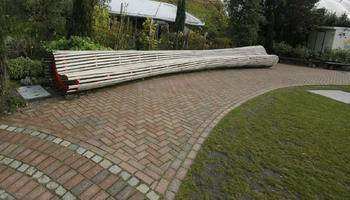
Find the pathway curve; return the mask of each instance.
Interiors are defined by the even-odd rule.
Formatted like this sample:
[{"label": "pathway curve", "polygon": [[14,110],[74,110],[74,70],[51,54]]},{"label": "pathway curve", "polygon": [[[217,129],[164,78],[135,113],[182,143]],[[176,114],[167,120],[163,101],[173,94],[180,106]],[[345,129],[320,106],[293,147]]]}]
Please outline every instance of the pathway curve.
[{"label": "pathway curve", "polygon": [[[159,77],[103,89],[75,99],[45,104],[24,112],[0,118],[0,181],[0,186],[7,194],[19,199],[34,195],[39,199],[130,199],[173,199],[194,158],[210,131],[222,117],[239,104],[253,97],[276,88],[299,85],[322,84],[350,84],[350,74],[342,72],[279,64],[271,68],[263,69],[241,69],[217,70],[171,75]],[[28,174],[29,168],[41,173]]]}]

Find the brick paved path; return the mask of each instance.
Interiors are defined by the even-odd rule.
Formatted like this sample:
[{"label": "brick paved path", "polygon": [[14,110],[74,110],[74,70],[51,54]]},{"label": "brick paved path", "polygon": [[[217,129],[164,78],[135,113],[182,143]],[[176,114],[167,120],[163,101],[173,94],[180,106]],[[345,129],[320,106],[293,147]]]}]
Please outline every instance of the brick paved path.
[{"label": "brick paved path", "polygon": [[210,131],[221,118],[236,106],[250,98],[276,88],[296,85],[319,84],[350,84],[350,75],[340,72],[279,64],[273,68],[259,69],[216,70],[165,76],[103,89],[73,100],[43,105],[28,111],[0,118],[0,195],[7,195],[19,199],[130,199],[156,199],[160,198],[173,199],[197,152]]}]

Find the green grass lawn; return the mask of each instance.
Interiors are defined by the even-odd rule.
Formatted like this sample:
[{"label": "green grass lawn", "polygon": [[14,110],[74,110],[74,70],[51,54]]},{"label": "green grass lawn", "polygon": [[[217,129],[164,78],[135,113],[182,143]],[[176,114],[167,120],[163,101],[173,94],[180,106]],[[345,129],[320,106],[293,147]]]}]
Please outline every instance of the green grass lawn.
[{"label": "green grass lawn", "polygon": [[185,179],[177,195],[177,199],[241,199],[245,200],[252,199],[303,199],[307,200],[318,199],[350,199],[350,105],[321,96],[307,92],[308,89],[336,89],[350,92],[350,86],[306,86],[280,89],[270,92],[249,101],[228,114],[213,130],[203,145]]}]

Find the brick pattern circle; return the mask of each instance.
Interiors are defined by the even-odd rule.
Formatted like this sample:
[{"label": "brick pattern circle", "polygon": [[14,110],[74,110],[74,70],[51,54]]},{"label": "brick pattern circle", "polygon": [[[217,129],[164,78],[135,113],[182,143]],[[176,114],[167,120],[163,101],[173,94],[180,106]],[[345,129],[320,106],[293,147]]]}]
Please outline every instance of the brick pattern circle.
[{"label": "brick pattern circle", "polygon": [[[66,150],[72,144],[76,145],[93,153],[119,167],[126,173],[142,182],[145,187],[133,188],[127,182],[125,187],[129,186],[138,192],[133,195],[127,196],[136,199],[144,198],[155,199],[159,198],[173,199],[181,183],[201,146],[212,129],[224,115],[241,103],[255,96],[277,88],[300,85],[350,84],[350,75],[342,72],[279,64],[271,68],[261,69],[242,69],[216,70],[170,75],[104,88],[71,100],[63,100],[56,103],[49,103],[35,107],[24,112],[0,118],[0,123],[12,127],[22,127],[29,130],[35,130],[46,135],[62,139]],[[0,140],[3,140],[3,134],[4,130],[0,130]],[[53,158],[59,158],[59,154],[53,154]],[[50,141],[48,146],[57,145]],[[75,151],[78,156],[86,158]],[[39,136],[35,140],[43,140]],[[148,187],[149,191],[143,193]],[[96,165],[94,161],[89,161]]]},{"label": "brick pattern circle", "polygon": [[[117,175],[121,178],[131,186],[137,189],[141,192],[146,194],[146,196],[150,196],[150,199],[159,199],[159,195],[154,191],[150,190],[148,186],[140,182],[140,180],[135,177],[131,175],[127,172],[122,170],[118,165],[114,164],[109,160],[105,158],[78,145],[70,142],[61,138],[53,136],[52,135],[33,130],[1,124],[0,126],[0,130],[5,130],[11,132],[28,135],[34,137],[49,141],[53,143],[61,146],[66,148],[87,158],[99,165],[106,170],[104,176],[108,176],[109,173]],[[0,164],[1,162],[2,156],[0,153]],[[5,161],[12,158],[6,158]],[[20,153],[19,151],[15,151],[16,153]],[[21,162],[19,161],[13,161],[16,162]]]}]

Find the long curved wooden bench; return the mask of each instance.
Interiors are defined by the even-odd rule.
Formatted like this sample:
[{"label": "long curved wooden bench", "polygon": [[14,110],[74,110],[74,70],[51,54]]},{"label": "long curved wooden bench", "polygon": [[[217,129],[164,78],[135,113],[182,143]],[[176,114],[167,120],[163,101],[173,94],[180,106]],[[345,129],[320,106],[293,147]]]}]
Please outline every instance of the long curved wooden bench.
[{"label": "long curved wooden bench", "polygon": [[97,88],[127,81],[158,75],[184,71],[190,71],[223,67],[270,67],[274,65],[278,62],[278,57],[274,55],[268,55],[263,46],[246,47],[229,49],[209,50],[199,50],[193,51],[189,50],[171,51],[52,51],[50,55],[53,65],[56,80],[60,86],[68,92],[73,92]]}]

